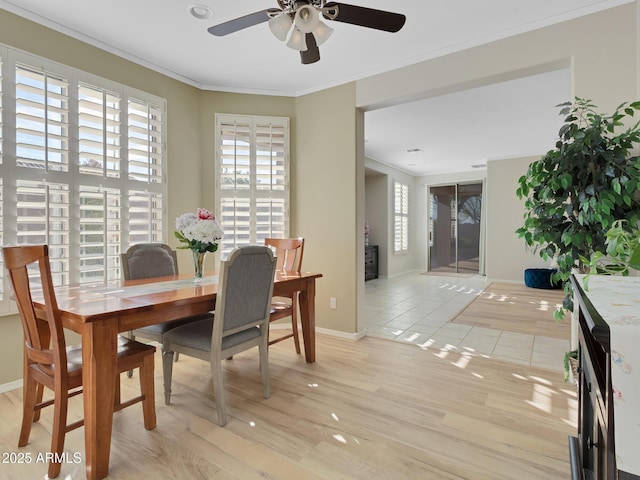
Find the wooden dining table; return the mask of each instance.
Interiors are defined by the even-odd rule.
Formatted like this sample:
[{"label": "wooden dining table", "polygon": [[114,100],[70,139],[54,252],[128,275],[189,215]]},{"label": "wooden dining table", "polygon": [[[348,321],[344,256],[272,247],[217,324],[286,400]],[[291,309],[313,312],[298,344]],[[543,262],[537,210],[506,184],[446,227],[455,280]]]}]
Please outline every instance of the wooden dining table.
[{"label": "wooden dining table", "polygon": [[[196,283],[187,275],[172,276],[140,280],[120,281],[98,286],[63,287],[56,289],[56,296],[64,327],[80,334],[82,339],[86,478],[90,480],[102,479],[108,475],[115,389],[118,333],[133,330],[141,327],[209,312],[215,309],[217,290],[217,274],[208,274],[201,283]],[[299,304],[306,362],[312,363],[316,360],[315,341],[315,282],[322,274],[305,272],[297,274],[277,272],[275,278],[273,296],[286,296],[299,291]],[[45,317],[43,300],[34,296],[34,304],[39,316]]]}]

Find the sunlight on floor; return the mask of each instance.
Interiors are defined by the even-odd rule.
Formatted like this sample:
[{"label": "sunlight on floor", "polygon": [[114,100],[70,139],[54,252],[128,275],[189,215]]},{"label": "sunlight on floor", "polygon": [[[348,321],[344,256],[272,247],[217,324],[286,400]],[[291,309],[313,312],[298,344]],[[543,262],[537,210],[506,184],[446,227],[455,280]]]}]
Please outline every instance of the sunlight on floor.
[{"label": "sunlight on floor", "polygon": [[[369,336],[413,344],[424,350],[433,350],[439,356],[446,356],[449,351],[465,351],[474,355],[498,359],[524,365],[532,365],[562,372],[564,352],[570,349],[568,340],[506,331],[452,322],[467,306],[480,296],[507,305],[514,305],[518,297],[496,293],[486,289],[486,277],[478,275],[463,278],[455,277],[409,274],[392,279],[375,279],[365,283],[365,332]],[[546,312],[558,306],[541,299],[530,303],[535,310]]]}]

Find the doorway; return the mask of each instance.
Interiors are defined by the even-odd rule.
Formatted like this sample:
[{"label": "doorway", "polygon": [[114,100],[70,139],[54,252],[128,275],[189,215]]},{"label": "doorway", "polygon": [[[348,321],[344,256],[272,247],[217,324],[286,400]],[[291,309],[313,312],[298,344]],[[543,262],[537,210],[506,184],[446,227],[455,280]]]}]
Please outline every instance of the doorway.
[{"label": "doorway", "polygon": [[461,273],[476,274],[480,272],[480,256],[482,208],[482,182],[471,184],[458,184],[433,187],[429,187],[429,217],[428,221],[429,229],[429,271],[447,273]]}]

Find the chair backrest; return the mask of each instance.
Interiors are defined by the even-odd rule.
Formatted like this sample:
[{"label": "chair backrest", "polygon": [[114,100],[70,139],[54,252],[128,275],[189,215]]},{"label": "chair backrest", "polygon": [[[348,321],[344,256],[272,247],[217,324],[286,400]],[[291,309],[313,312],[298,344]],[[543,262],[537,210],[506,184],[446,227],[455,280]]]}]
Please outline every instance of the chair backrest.
[{"label": "chair backrest", "polygon": [[[232,250],[227,260],[221,262],[216,307],[213,336],[212,341],[216,342],[216,329],[220,339],[261,325],[267,325],[269,320],[275,273],[276,262],[271,250],[265,246],[246,246]],[[239,343],[243,341],[240,337]]]},{"label": "chair backrest", "polygon": [[[5,267],[9,274],[10,281],[20,316],[24,332],[25,348],[28,364],[39,363],[41,368],[51,374],[55,371],[60,371],[60,365],[66,371],[67,361],[65,340],[59,311],[55,295],[51,272],[47,245],[31,245],[29,246],[14,246],[2,248]],[[28,265],[38,262],[40,278],[46,311],[46,322],[37,319],[32,300],[32,293],[28,269]]]},{"label": "chair backrest", "polygon": [[274,248],[277,261],[276,270],[279,271],[289,273],[300,273],[304,247],[304,238],[266,238],[264,241],[265,245],[269,246]]},{"label": "chair backrest", "polygon": [[176,252],[167,245],[160,243],[142,243],[131,246],[126,253],[121,254],[121,260],[123,271],[123,276],[125,280],[130,280],[159,277],[178,274],[178,265]]}]

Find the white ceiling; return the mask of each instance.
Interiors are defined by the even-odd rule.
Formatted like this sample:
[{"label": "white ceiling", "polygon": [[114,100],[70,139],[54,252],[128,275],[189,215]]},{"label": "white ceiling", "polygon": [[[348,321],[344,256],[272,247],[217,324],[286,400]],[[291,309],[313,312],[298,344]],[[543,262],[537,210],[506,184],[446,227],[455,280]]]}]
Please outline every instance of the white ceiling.
[{"label": "white ceiling", "polygon": [[[428,175],[467,171],[483,166],[490,160],[520,157],[543,154],[554,146],[563,117],[558,116],[559,109],[555,106],[571,99],[570,70],[564,69],[418,101],[371,111],[365,113],[365,153],[369,157],[414,175]],[[421,151],[408,152],[417,149]]]},{"label": "white ceiling", "polygon": [[[631,2],[636,0],[538,0],[534,2],[507,0],[449,0],[445,2],[362,0],[350,0],[346,3],[405,14],[408,21],[399,33],[389,33],[337,22],[327,22],[336,31],[320,48],[321,61],[310,65],[301,65],[298,52],[288,48],[274,37],[265,23],[222,37],[211,36],[206,28],[240,16],[277,6],[277,0],[115,0],[103,1],[71,0],[0,0],[0,7],[202,89],[290,96],[298,96],[562,21]],[[460,168],[489,159],[540,153],[548,149],[559,126],[555,104],[569,99],[568,72],[557,72],[366,113],[366,151],[370,156],[415,174],[434,173],[458,168],[454,162],[462,161]],[[189,14],[189,7],[195,4],[205,5],[213,10],[213,19],[199,20]],[[424,151],[407,158],[406,149],[420,148]]]}]

